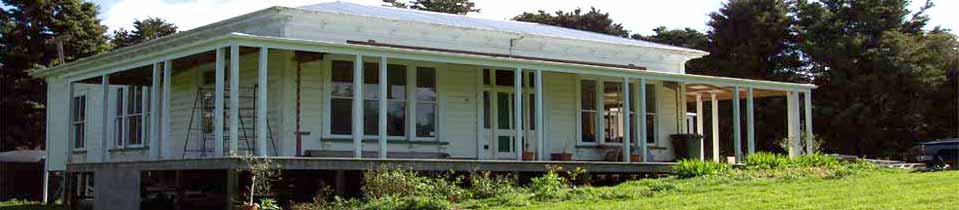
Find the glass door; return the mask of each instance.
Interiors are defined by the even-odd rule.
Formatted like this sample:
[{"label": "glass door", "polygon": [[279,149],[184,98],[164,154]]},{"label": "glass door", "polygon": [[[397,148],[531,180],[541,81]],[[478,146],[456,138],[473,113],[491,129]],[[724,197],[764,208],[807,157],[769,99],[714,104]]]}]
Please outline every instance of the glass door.
[{"label": "glass door", "polygon": [[492,107],[495,110],[492,110],[495,115],[494,126],[494,153],[496,159],[515,159],[516,155],[515,140],[515,132],[513,124],[514,120],[513,111],[513,93],[509,90],[497,90],[495,94],[496,106]]}]

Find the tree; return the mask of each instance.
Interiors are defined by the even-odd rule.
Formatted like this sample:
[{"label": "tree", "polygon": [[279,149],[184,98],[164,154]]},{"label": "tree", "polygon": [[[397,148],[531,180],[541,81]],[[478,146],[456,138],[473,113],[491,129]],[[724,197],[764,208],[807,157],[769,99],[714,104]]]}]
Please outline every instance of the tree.
[{"label": "tree", "polygon": [[115,48],[120,48],[134,45],[143,42],[165,36],[173,34],[177,32],[177,28],[174,24],[166,22],[165,20],[158,18],[148,18],[144,20],[135,20],[133,24],[133,31],[128,31],[122,28],[114,32],[114,36],[111,42]]},{"label": "tree", "polygon": [[651,36],[643,36],[640,34],[635,34],[631,35],[631,38],[654,42],[688,48],[702,50],[706,50],[709,42],[708,36],[705,34],[692,28],[676,29],[669,30],[665,26],[661,26],[654,29],[653,30],[655,34]]},{"label": "tree", "polygon": [[429,11],[447,13],[452,14],[465,15],[471,12],[478,12],[481,10],[475,7],[475,3],[469,0],[412,0],[407,3],[403,3],[396,0],[384,0],[382,1],[388,5],[385,6],[390,6],[400,8],[412,9]]},{"label": "tree", "polygon": [[794,20],[788,15],[789,7],[783,0],[731,0],[722,7],[718,12],[714,12],[709,15],[711,19],[707,24],[713,29],[708,32],[709,41],[708,48],[710,54],[705,59],[709,62],[710,69],[700,73],[710,75],[766,80],[791,81],[800,81],[795,71],[801,64],[796,50],[792,48],[795,38],[790,28]]},{"label": "tree", "polygon": [[[708,36],[701,32],[691,28],[677,29],[670,30],[663,26],[661,26],[654,29],[653,30],[655,34],[651,36],[644,36],[640,34],[635,34],[631,35],[631,38],[682,47],[700,50],[708,51],[709,40]],[[687,62],[685,66],[686,73],[701,74],[708,68],[704,58],[697,58]]]},{"label": "tree", "polygon": [[525,12],[513,18],[513,20],[519,21],[539,23],[549,25],[594,32],[623,37],[629,37],[629,32],[620,24],[615,22],[609,18],[609,14],[592,7],[589,12],[583,13],[579,7],[571,12],[566,12],[559,10],[552,14],[540,10],[535,13]]},{"label": "tree", "polygon": [[108,50],[107,38],[104,34],[106,29],[96,17],[98,9],[95,4],[76,0],[3,0],[2,14],[0,32],[0,96],[0,151],[25,147],[29,148],[42,146],[44,140],[46,88],[43,80],[35,79],[28,75],[29,70],[51,66],[58,64],[57,41],[61,42],[63,47],[64,60],[68,62],[79,58],[96,54]]},{"label": "tree", "polygon": [[[959,48],[955,36],[938,30],[929,32],[922,30],[929,18],[923,13],[933,5],[928,3],[915,13],[907,10],[908,0],[821,0],[817,2],[802,1],[798,2],[795,9],[798,22],[796,27],[802,41],[799,45],[808,61],[808,67],[816,77],[815,83],[819,86],[813,100],[816,107],[816,124],[830,129],[820,129],[816,135],[825,139],[827,147],[845,153],[870,156],[895,157],[913,146],[914,142],[938,135],[955,135],[955,126],[947,127],[951,123],[931,122],[943,115],[955,116],[955,89],[943,92],[942,87],[949,86],[948,72],[953,72],[952,80],[956,69],[956,55]],[[951,103],[952,108],[940,108]]]}]

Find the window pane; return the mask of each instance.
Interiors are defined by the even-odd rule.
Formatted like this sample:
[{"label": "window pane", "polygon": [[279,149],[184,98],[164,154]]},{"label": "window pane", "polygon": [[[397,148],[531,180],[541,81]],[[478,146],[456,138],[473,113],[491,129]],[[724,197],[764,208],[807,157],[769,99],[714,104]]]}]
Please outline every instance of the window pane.
[{"label": "window pane", "polygon": [[529,94],[529,99],[527,100],[529,109],[528,114],[527,119],[523,119],[528,122],[530,128],[528,129],[532,130],[535,130],[536,126],[535,121],[536,123],[536,114],[535,103],[536,105],[535,98],[535,94]]},{"label": "window pane", "polygon": [[491,99],[489,91],[484,91],[483,94],[483,122],[484,128],[489,129],[491,126]]},{"label": "window pane", "polygon": [[581,87],[580,91],[581,101],[580,100],[582,110],[596,110],[595,105],[596,96],[595,91],[596,86],[595,81],[591,80],[581,80]]},{"label": "window pane", "polygon": [[133,114],[142,112],[142,90],[140,87],[132,86],[127,89],[127,100],[125,101],[127,104],[127,114]]},{"label": "window pane", "polygon": [[123,144],[124,134],[123,132],[124,122],[122,117],[116,117],[114,121],[114,134],[115,144],[119,146]]},{"label": "window pane", "polygon": [[132,116],[127,119],[128,124],[127,131],[127,135],[128,143],[131,144],[139,144],[142,142],[141,139],[141,116]]},{"label": "window pane", "polygon": [[528,80],[527,79],[527,84],[524,85],[532,88],[535,88],[535,72],[529,72],[527,76]]},{"label": "window pane", "polygon": [[638,139],[642,139],[643,138],[639,137],[637,132],[639,127],[637,119],[635,116],[635,113],[630,113],[630,131],[631,143],[635,143],[639,141]]},{"label": "window pane", "polygon": [[353,70],[353,63],[349,61],[333,61],[332,66],[331,78],[333,87],[332,88],[332,96],[348,97],[352,97]]},{"label": "window pane", "polygon": [[605,112],[604,116],[605,130],[605,142],[622,142],[623,128],[623,117],[622,113],[617,111],[611,112]]},{"label": "window pane", "polygon": [[508,86],[512,87],[515,83],[514,78],[514,72],[510,70],[496,70],[495,73],[496,81],[496,85],[499,86]]},{"label": "window pane", "polygon": [[605,142],[622,142],[623,121],[622,108],[623,97],[622,96],[622,83],[616,82],[604,82],[603,93],[603,107]]},{"label": "window pane", "polygon": [[416,106],[416,137],[435,137],[435,129],[436,127],[435,122],[436,104],[432,103],[417,103]]},{"label": "window pane", "polygon": [[417,100],[422,101],[436,101],[435,70],[432,68],[422,67],[418,67],[416,76],[417,84]]},{"label": "window pane", "polygon": [[351,134],[352,124],[351,116],[352,114],[352,99],[339,99],[335,98],[331,100],[331,134]]},{"label": "window pane", "polygon": [[120,88],[122,89],[117,89],[115,100],[114,105],[115,103],[115,116],[123,116],[124,112],[123,106],[124,104],[124,89]]},{"label": "window pane", "polygon": [[407,80],[406,71],[406,66],[400,65],[388,65],[388,99],[395,99],[406,100],[406,78]]},{"label": "window pane", "polygon": [[482,75],[483,79],[483,84],[485,85],[489,85],[491,81],[490,72],[490,70],[488,69],[483,69]]},{"label": "window pane", "polygon": [[73,131],[74,137],[73,135],[74,141],[74,148],[83,148],[84,146],[84,125],[83,123],[73,124]]},{"label": "window pane", "polygon": [[363,126],[364,131],[364,135],[378,135],[378,115],[379,107],[378,101],[374,100],[364,100],[364,108],[363,113],[364,117],[363,120],[364,128]]},{"label": "window pane", "polygon": [[379,95],[378,83],[379,81],[379,67],[378,63],[364,63],[363,81],[363,98],[368,99],[377,99]]},{"label": "window pane", "polygon": [[581,112],[581,117],[582,121],[581,126],[582,131],[581,138],[582,142],[596,142],[595,137],[596,132],[595,131],[596,126],[595,121],[595,115],[594,117],[595,112],[589,112],[583,111],[585,112]]},{"label": "window pane", "polygon": [[656,132],[655,116],[653,115],[647,115],[646,118],[646,123],[647,127],[646,132],[646,139],[648,143],[655,143],[655,130]]},{"label": "window pane", "polygon": [[84,120],[85,101],[85,97],[83,96],[78,96],[73,98],[73,105],[74,109],[73,111],[72,120],[75,122]]},{"label": "window pane", "polygon": [[649,84],[647,85],[646,86],[646,97],[647,113],[655,113],[656,111],[656,85]]},{"label": "window pane", "polygon": [[512,136],[498,136],[497,139],[497,152],[512,152],[513,150]]},{"label": "window pane", "polygon": [[405,117],[406,107],[405,101],[389,101],[388,108],[388,113],[387,132],[389,136],[405,136],[406,126],[405,128],[406,121]]},{"label": "window pane", "polygon": [[510,112],[512,104],[511,95],[510,93],[497,92],[497,129],[511,129],[511,122],[510,118],[512,113]]}]

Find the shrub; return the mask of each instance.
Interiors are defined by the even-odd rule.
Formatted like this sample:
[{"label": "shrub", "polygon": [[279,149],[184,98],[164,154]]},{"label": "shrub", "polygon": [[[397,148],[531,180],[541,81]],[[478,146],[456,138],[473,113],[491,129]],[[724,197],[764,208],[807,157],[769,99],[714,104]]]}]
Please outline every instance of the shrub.
[{"label": "shrub", "polygon": [[293,210],[333,210],[356,209],[360,209],[363,204],[362,200],[354,199],[345,199],[338,197],[334,197],[330,200],[327,200],[323,197],[314,198],[312,202],[302,203],[296,203],[292,204],[290,208]]},{"label": "shrub", "polygon": [[469,181],[469,190],[473,197],[473,198],[482,199],[494,197],[498,195],[510,193],[515,190],[514,181],[513,177],[498,175],[494,175],[490,172],[486,171],[487,172],[476,172],[471,174]]},{"label": "shrub", "polygon": [[421,192],[429,192],[425,188],[429,187],[426,178],[411,170],[381,168],[369,170],[364,174],[363,184],[361,188],[367,198],[374,199],[391,196],[394,197],[417,196]]},{"label": "shrub", "polygon": [[759,152],[746,156],[744,163],[747,168],[754,169],[775,169],[788,166],[790,163],[790,159],[784,155],[780,154],[765,152]]},{"label": "shrub", "polygon": [[818,153],[812,153],[814,154],[804,155],[792,159],[791,161],[793,166],[800,167],[824,167],[826,168],[831,167],[835,167],[840,165],[840,160],[836,157],[824,154]]},{"label": "shrub", "polygon": [[[368,170],[364,175],[364,181],[362,189],[366,197],[372,200],[385,197],[397,197],[401,198],[415,196],[444,198],[450,201],[458,201],[464,198],[471,197],[468,191],[460,187],[462,177],[456,177],[451,180],[442,178],[425,176],[411,170],[380,168],[382,169]],[[447,173],[446,176],[453,176]]]},{"label": "shrub", "polygon": [[712,176],[719,175],[724,173],[728,170],[729,166],[724,164],[705,161],[695,160],[681,160],[673,166],[673,170],[679,178],[688,178],[702,176]]},{"label": "shrub", "polygon": [[567,182],[564,178],[559,176],[554,170],[547,170],[544,176],[536,177],[531,179],[530,190],[533,194],[533,198],[540,201],[553,200],[560,199],[565,197],[568,189]]}]

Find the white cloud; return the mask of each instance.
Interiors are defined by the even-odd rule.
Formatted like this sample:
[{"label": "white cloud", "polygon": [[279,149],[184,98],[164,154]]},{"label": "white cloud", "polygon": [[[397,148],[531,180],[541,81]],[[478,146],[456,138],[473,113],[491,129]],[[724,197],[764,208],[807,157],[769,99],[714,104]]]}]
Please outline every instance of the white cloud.
[{"label": "white cloud", "polygon": [[[707,30],[708,13],[717,11],[725,0],[474,0],[482,12],[470,14],[472,16],[493,19],[509,19],[523,12],[542,10],[549,12],[560,10],[568,11],[578,7],[585,9],[594,7],[610,14],[612,19],[623,24],[632,33],[651,34],[654,27],[663,26],[670,28],[683,28],[688,27],[703,31]],[[103,5],[103,23],[113,30],[121,28],[129,29],[134,20],[150,17],[159,17],[176,24],[180,30],[186,30],[273,6],[285,6],[292,7],[334,1],[332,0],[289,0],[279,1],[245,0],[117,0],[113,5]],[[930,25],[939,25],[959,31],[959,13],[954,12],[959,6],[959,1],[936,1],[937,6],[927,12],[932,18]],[[351,2],[368,5],[382,5],[381,0],[344,0]],[[922,1],[915,1],[911,8],[916,9],[921,5]]]}]

